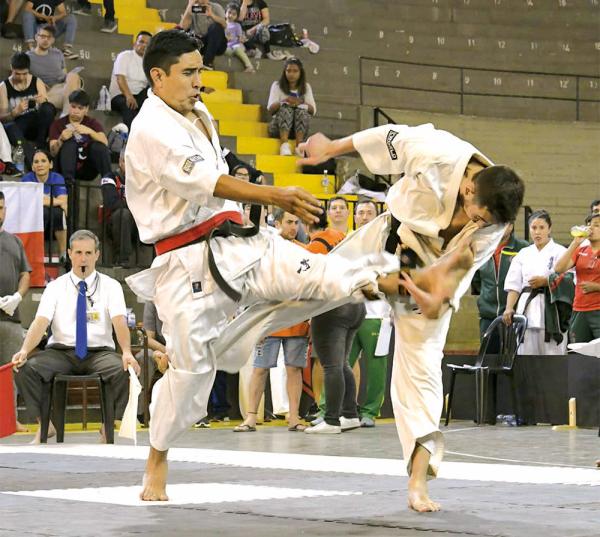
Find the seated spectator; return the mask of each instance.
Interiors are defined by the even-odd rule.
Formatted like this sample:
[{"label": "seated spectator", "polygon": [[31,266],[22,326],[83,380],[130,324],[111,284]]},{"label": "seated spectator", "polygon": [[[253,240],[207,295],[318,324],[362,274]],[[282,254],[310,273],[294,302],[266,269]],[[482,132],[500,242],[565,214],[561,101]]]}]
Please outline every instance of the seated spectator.
[{"label": "seated spectator", "polygon": [[284,58],[280,55],[275,55],[271,52],[270,45],[270,34],[268,28],[270,20],[269,8],[264,0],[242,0],[240,7],[239,20],[247,38],[245,45],[252,53],[253,57],[258,59],[262,57],[263,55],[270,59],[277,60]]},{"label": "seated spectator", "polygon": [[292,155],[292,151],[288,142],[290,135],[296,138],[296,154],[302,156],[297,145],[304,141],[308,133],[310,116],[315,114],[316,106],[311,87],[306,81],[306,75],[301,60],[292,58],[285,61],[283,70],[280,80],[272,83],[267,108],[272,117],[269,127],[269,135],[275,137],[279,137],[281,143],[280,150],[280,155]]},{"label": "seated spectator", "polygon": [[120,154],[119,163],[119,169],[102,178],[101,185],[104,208],[110,210],[109,227],[109,232],[115,243],[117,254],[116,265],[127,268],[130,266],[129,257],[134,248],[134,244],[138,241],[138,234],[134,219],[127,205],[125,194],[125,182],[126,178],[124,157],[125,149],[123,148]]},{"label": "seated spectator", "polygon": [[327,206],[327,214],[331,228],[343,233],[344,235],[348,233],[348,225],[349,209],[347,200],[339,195],[330,199]]},{"label": "seated spectator", "polygon": [[51,126],[49,135],[50,151],[53,157],[57,159],[60,171],[69,185],[77,178],[86,181],[92,181],[99,173],[101,177],[108,177],[111,172],[111,161],[110,152],[107,146],[108,141],[101,124],[95,119],[87,115],[89,110],[90,98],[84,90],[76,90],[69,95],[69,102],[70,106],[68,115],[54,121]]},{"label": "seated spectator", "polygon": [[37,26],[44,24],[48,24],[56,28],[55,37],[65,34],[63,49],[63,54],[66,59],[76,59],[79,57],[77,53],[73,52],[73,47],[77,26],[76,18],[72,14],[68,14],[63,0],[28,0],[24,6],[22,23],[26,46],[31,50],[35,47],[34,37],[37,30]]},{"label": "seated spectator", "polygon": [[586,238],[582,236],[574,237],[568,248],[558,260],[555,266],[556,272],[562,273],[574,267],[577,281],[572,315],[569,328],[570,341],[575,343],[586,342],[600,338],[600,213],[592,213],[585,221],[589,231],[587,244],[583,244]]},{"label": "seated spectator", "polygon": [[3,38],[10,39],[15,39],[19,37],[20,33],[20,25],[14,22],[20,9],[22,4],[22,0],[7,0],[7,16],[2,26],[1,34]]},{"label": "seated spectator", "polygon": [[47,141],[49,128],[54,118],[56,110],[54,106],[48,102],[45,86],[42,80],[30,74],[30,58],[26,53],[18,52],[11,57],[11,75],[0,84],[0,119],[4,124],[10,142],[14,146],[21,141],[25,151],[27,162],[30,164],[34,149],[26,141],[31,141],[39,148],[47,147]]},{"label": "seated spectator", "polygon": [[7,176],[18,177],[23,173],[16,167],[12,161],[12,148],[9,140],[3,125],[0,122],[0,174]]},{"label": "seated spectator", "polygon": [[203,57],[204,67],[212,70],[215,57],[225,53],[227,46],[227,41],[225,35],[226,22],[224,9],[220,4],[206,0],[188,0],[188,4],[182,16],[180,23],[180,27],[185,30],[189,30],[202,40],[202,45],[200,51]]},{"label": "seated spectator", "polygon": [[82,87],[81,77],[75,71],[67,72],[63,53],[53,46],[55,41],[55,27],[46,24],[39,26],[35,37],[36,47],[27,52],[30,59],[30,70],[32,74],[43,81],[45,85],[48,99],[63,116],[67,114],[69,109],[68,97],[70,93]]},{"label": "seated spectator", "polygon": [[566,332],[559,340],[546,338],[546,334],[552,327],[547,317],[546,298],[546,290],[549,286],[549,278],[554,272],[553,268],[556,261],[561,258],[566,250],[562,245],[555,243],[551,237],[552,221],[548,212],[541,210],[533,213],[529,219],[529,230],[534,244],[524,248],[514,257],[506,276],[504,289],[507,293],[506,307],[503,314],[505,323],[511,325],[513,313],[524,314],[527,318],[528,324],[523,343],[517,352],[522,355],[565,355],[567,342]]},{"label": "seated spectator", "polygon": [[111,109],[120,113],[129,130],[132,122],[147,96],[148,82],[143,69],[143,55],[152,35],[146,31],[140,31],[137,36],[132,50],[127,50],[118,54],[114,64],[110,83]]},{"label": "seated spectator", "polygon": [[[114,33],[118,27],[115,17],[114,0],[103,0],[103,4],[105,12],[103,27],[99,30],[104,33]],[[77,7],[73,11],[74,14],[86,16],[90,16],[92,7],[90,2],[87,0],[77,0]]]},{"label": "seated spectator", "polygon": [[22,182],[42,183],[44,187],[44,223],[45,239],[50,241],[50,234],[52,229],[59,248],[61,264],[66,260],[66,235],[67,231],[66,218],[68,211],[68,193],[63,176],[52,171],[53,163],[49,151],[42,149],[36,149],[33,156],[32,170],[22,178]]},{"label": "seated spectator", "polygon": [[[129,382],[127,368],[130,364],[138,374],[140,369],[130,351],[130,334],[126,321],[126,309],[123,291],[119,282],[103,274],[96,272],[95,267],[100,254],[98,238],[88,230],[79,230],[71,235],[68,252],[72,265],[72,270],[48,284],[42,295],[38,309],[20,350],[12,357],[12,362],[17,369],[16,383],[24,399],[30,418],[40,421],[40,400],[43,382],[50,382],[56,374],[84,374],[99,373],[105,383],[111,385],[115,407],[115,419],[120,419],[127,404]],[[45,349],[31,354],[40,342],[50,325],[52,333]],[[112,334],[113,328],[122,351],[121,357],[116,352]],[[39,443],[40,435],[39,429],[34,441]],[[105,441],[103,428],[101,432]]]},{"label": "seated spectator", "polygon": [[245,72],[256,72],[248,57],[244,44],[245,36],[241,26],[237,20],[239,16],[239,8],[237,4],[232,3],[227,5],[226,12],[226,17],[227,25],[225,31],[227,42],[227,47],[225,54],[230,57],[235,56],[241,61],[245,68]]},{"label": "seated spectator", "polygon": [[597,200],[593,200],[590,205],[590,214],[600,214],[600,199],[595,199]]}]

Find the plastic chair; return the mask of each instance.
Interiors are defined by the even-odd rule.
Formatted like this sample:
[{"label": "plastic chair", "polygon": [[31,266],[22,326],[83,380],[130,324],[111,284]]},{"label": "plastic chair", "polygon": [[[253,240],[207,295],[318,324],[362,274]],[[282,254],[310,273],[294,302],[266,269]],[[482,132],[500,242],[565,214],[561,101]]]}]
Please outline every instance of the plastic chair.
[{"label": "plastic chair", "polygon": [[[478,356],[475,365],[466,365],[446,364],[451,372],[450,386],[446,413],[445,426],[449,426],[456,376],[462,374],[475,375],[476,385],[476,422],[481,425],[485,420],[485,416],[487,397],[487,388],[489,377],[492,376],[493,402],[494,406],[493,413],[495,423],[497,391],[497,375],[507,375],[510,379],[513,410],[518,421],[518,412],[516,392],[513,374],[514,361],[517,351],[523,340],[527,326],[527,320],[525,316],[515,314],[511,326],[505,326],[501,316],[497,317],[488,328],[483,336]],[[490,342],[494,336],[498,336],[499,350],[497,354],[487,353]]]},{"label": "plastic chair", "polygon": [[73,381],[93,381],[98,383],[100,390],[100,396],[102,416],[107,444],[114,444],[114,402],[112,390],[101,378],[99,374],[81,375],[71,375],[57,374],[51,382],[42,384],[41,410],[41,434],[40,439],[41,443],[47,443],[48,433],[52,403],[54,399],[54,423],[57,433],[57,443],[64,443],[64,433],[68,382]]}]

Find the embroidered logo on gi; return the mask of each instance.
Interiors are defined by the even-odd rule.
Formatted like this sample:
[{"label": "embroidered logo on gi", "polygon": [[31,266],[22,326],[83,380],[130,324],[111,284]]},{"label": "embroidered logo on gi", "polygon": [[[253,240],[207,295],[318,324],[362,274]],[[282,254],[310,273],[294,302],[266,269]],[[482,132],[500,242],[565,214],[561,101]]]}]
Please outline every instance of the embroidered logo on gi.
[{"label": "embroidered logo on gi", "polygon": [[200,155],[194,155],[186,159],[182,167],[182,171],[187,174],[190,175],[196,163],[204,160],[202,156]]},{"label": "embroidered logo on gi", "polygon": [[386,138],[386,143],[388,151],[390,155],[391,160],[397,160],[398,156],[392,144],[393,141],[398,134],[398,132],[396,131],[390,130],[387,135]]},{"label": "embroidered logo on gi", "polygon": [[300,263],[300,266],[296,273],[300,274],[302,271],[306,271],[311,268],[310,267],[309,260],[307,259],[302,259]]},{"label": "embroidered logo on gi", "polygon": [[202,285],[200,281],[195,281],[197,282],[192,282],[192,293],[200,293],[202,290]]}]

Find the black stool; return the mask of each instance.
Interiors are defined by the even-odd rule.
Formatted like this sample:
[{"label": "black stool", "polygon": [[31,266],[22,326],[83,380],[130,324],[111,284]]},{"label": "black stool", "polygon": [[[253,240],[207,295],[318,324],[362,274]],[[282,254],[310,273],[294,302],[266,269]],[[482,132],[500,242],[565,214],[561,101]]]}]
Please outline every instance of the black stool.
[{"label": "black stool", "polygon": [[42,384],[41,411],[41,427],[40,443],[47,443],[52,402],[54,398],[54,422],[57,433],[57,443],[64,443],[64,433],[68,382],[73,381],[93,381],[98,383],[100,390],[100,397],[102,417],[107,443],[114,444],[114,401],[111,387],[104,382],[99,374],[81,375],[71,375],[57,374],[51,382]]}]

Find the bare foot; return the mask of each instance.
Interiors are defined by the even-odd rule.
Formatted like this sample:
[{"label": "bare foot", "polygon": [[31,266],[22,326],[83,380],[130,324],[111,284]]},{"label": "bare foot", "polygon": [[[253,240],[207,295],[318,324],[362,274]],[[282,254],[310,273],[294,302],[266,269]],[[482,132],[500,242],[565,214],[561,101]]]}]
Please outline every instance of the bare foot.
[{"label": "bare foot", "polygon": [[151,447],[148,458],[145,472],[143,480],[143,489],[140,495],[140,499],[144,501],[168,501],[168,497],[166,493],[166,485],[168,470],[167,455],[168,451],[159,451]]},{"label": "bare foot", "polygon": [[29,432],[29,428],[26,426],[22,424],[17,420],[16,423],[16,431],[19,432]]},{"label": "bare foot", "polygon": [[[30,443],[32,445],[41,444],[41,429],[39,426],[38,429],[34,438]],[[49,424],[48,430],[48,434],[47,439],[54,437],[56,434],[56,430],[51,421]]]},{"label": "bare foot", "polygon": [[441,505],[431,500],[429,496],[426,483],[419,479],[411,478],[408,484],[408,506],[412,509],[418,512],[436,512],[440,510]]}]

